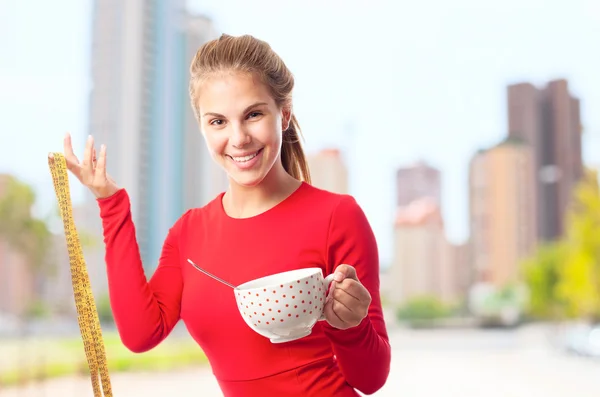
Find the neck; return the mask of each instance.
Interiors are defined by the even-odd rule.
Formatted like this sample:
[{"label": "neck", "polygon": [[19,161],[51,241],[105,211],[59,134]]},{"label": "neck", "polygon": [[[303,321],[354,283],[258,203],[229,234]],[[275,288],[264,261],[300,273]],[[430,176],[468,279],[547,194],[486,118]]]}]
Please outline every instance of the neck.
[{"label": "neck", "polygon": [[230,216],[236,218],[245,218],[255,216],[268,210],[282,201],[290,195],[301,185],[300,181],[294,178],[286,172],[279,161],[258,185],[254,186],[241,186],[231,179],[229,188],[223,198],[223,205],[226,213]]}]

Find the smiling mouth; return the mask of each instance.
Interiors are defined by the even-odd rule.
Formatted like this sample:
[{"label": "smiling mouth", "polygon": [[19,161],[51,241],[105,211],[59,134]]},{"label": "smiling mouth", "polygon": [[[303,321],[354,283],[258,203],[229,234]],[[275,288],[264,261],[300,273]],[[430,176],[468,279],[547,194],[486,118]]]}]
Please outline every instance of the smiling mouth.
[{"label": "smiling mouth", "polygon": [[234,161],[239,163],[243,163],[251,160],[259,154],[263,149],[262,148],[260,149],[254,153],[246,156],[240,157],[236,157],[228,155],[227,156],[231,158]]}]

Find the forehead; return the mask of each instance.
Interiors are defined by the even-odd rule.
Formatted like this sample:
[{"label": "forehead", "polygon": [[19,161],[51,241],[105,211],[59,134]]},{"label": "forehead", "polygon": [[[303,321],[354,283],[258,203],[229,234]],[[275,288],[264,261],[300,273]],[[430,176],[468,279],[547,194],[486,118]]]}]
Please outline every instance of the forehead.
[{"label": "forehead", "polygon": [[253,75],[245,73],[240,73],[226,72],[211,76],[199,83],[197,104],[201,114],[207,112],[211,112],[223,114],[235,113],[243,110],[248,106],[258,102],[264,102],[274,106],[274,102],[266,85],[260,81],[260,79]]}]

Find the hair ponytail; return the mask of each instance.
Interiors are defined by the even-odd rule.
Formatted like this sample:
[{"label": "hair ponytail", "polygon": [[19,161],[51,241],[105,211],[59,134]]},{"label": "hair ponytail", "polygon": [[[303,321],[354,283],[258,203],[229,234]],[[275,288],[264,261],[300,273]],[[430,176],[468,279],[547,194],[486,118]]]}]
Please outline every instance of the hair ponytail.
[{"label": "hair ponytail", "polygon": [[283,132],[282,148],[281,153],[281,159],[283,167],[288,174],[301,181],[304,181],[310,184],[311,182],[310,173],[307,160],[300,140],[301,136],[301,131],[296,117],[292,113],[288,129]]}]

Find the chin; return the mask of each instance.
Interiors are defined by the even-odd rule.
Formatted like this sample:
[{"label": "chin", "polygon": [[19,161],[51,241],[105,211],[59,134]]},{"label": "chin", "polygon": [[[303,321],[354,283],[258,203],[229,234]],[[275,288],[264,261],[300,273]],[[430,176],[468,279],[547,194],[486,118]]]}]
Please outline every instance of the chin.
[{"label": "chin", "polygon": [[239,176],[235,176],[229,175],[229,178],[232,183],[234,183],[239,186],[247,188],[250,188],[258,186],[264,179],[264,175],[259,177]]},{"label": "chin", "polygon": [[230,182],[242,187],[249,187],[247,188],[258,186],[265,178],[268,173],[261,170],[241,171],[232,167],[226,167],[226,171],[228,178]]}]

